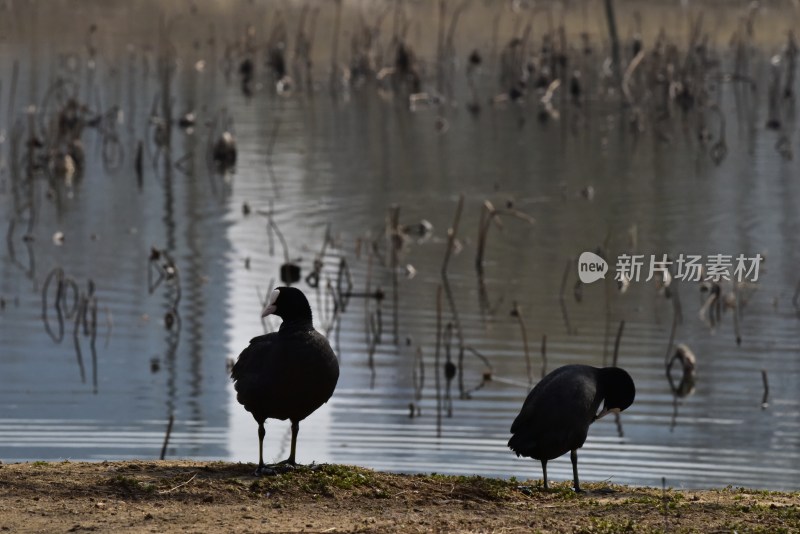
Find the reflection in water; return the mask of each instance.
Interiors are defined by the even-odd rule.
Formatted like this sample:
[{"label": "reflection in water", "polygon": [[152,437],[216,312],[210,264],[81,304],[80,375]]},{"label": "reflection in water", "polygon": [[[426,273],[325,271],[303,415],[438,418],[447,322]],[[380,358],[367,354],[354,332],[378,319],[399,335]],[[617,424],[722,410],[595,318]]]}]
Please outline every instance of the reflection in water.
[{"label": "reflection in water", "polygon": [[[342,362],[342,384],[331,402],[308,421],[308,460],[347,462],[387,469],[532,476],[504,453],[513,411],[538,376],[534,341],[541,339],[542,372],[566,363],[606,364],[611,357],[633,373],[640,393],[622,425],[599,420],[582,455],[582,475],[603,480],[611,463],[625,466],[614,480],[653,484],[666,474],[672,485],[749,485],[796,488],[800,426],[796,396],[797,252],[788,245],[800,230],[795,162],[790,160],[794,105],[754,90],[755,47],[739,34],[733,59],[698,48],[685,63],[662,41],[662,57],[622,58],[631,66],[620,109],[619,90],[604,77],[599,53],[569,57],[580,77],[554,63],[555,42],[522,44],[525,14],[498,18],[493,53],[477,41],[465,49],[457,31],[443,58],[470,58],[467,88],[453,82],[458,63],[439,60],[435,92],[413,35],[380,35],[380,26],[341,18],[338,24],[353,37],[352,47],[323,51],[337,57],[328,85],[310,60],[315,31],[332,32],[333,7],[285,9],[292,32],[264,33],[247,21],[274,14],[272,5],[242,5],[241,23],[229,35],[200,2],[199,14],[163,15],[156,30],[120,7],[86,14],[54,50],[42,17],[25,10],[18,30],[0,41],[0,78],[10,81],[1,106],[0,129],[8,132],[8,189],[0,189],[0,207],[9,224],[0,269],[0,302],[20,302],[2,309],[0,376],[0,458],[96,458],[158,456],[170,417],[169,455],[250,460],[251,423],[240,424],[224,363],[245,340],[276,327],[257,316],[276,279],[317,290],[313,309]],[[710,283],[702,302],[688,283],[679,300],[676,280],[580,283],[574,258],[593,249],[613,266],[616,254],[747,253],[769,250],[770,264],[756,287]],[[682,372],[673,348],[679,340],[703,356],[703,381]],[[105,346],[95,347],[101,305],[114,329]],[[399,3],[399,27],[427,22],[408,14],[427,4]],[[118,37],[104,22],[87,31],[86,19],[129,17]],[[679,67],[656,92],[648,84],[667,60]],[[75,360],[85,381],[89,376],[87,346],[92,352],[94,392],[76,386]],[[269,456],[285,457],[289,428],[269,446]],[[502,97],[487,108],[478,96],[495,94],[502,73]],[[527,57],[535,69],[523,88],[518,82]],[[550,470],[560,478],[570,467],[556,460]],[[508,58],[508,73],[495,68],[500,54]],[[763,129],[775,115],[781,131]],[[530,35],[550,36],[533,22]],[[471,101],[471,111],[450,104]],[[73,333],[73,343],[52,343]],[[327,88],[336,98],[318,98]],[[273,255],[273,239],[284,249]]]},{"label": "reflection in water", "polygon": [[[28,231],[21,239],[25,247],[27,261],[27,265],[18,258],[14,244],[16,237],[15,231],[18,222],[22,223],[26,222],[23,217],[24,211],[18,214],[18,218],[16,217],[11,219],[6,237],[8,258],[11,262],[22,270],[28,279],[35,280],[36,276],[36,267],[33,240],[31,237],[33,229],[33,216],[30,214],[27,221]],[[32,207],[28,206],[24,209],[30,211]]]},{"label": "reflection in water", "polygon": [[98,388],[98,367],[96,346],[97,330],[97,316],[98,308],[97,299],[95,295],[95,284],[90,278],[87,283],[87,289],[86,293],[80,292],[75,318],[73,334],[73,340],[81,372],[82,381],[85,382],[80,336],[81,330],[84,336],[89,337],[89,345],[91,353],[92,367],[92,377],[93,391],[96,395]]},{"label": "reflection in water", "polygon": [[[91,353],[93,390],[96,395],[98,386],[97,376],[97,354],[96,349],[98,305],[93,279],[88,280],[86,293],[80,290],[76,281],[66,275],[60,267],[51,271],[45,279],[42,290],[42,319],[45,330],[55,343],[62,343],[65,331],[65,321],[74,319],[73,340],[81,381],[86,384],[86,375],[80,339],[82,331],[84,337],[89,337],[89,345]],[[50,316],[51,308],[55,311],[57,330],[53,329]],[[50,299],[50,290],[52,282],[55,295]],[[48,305],[49,299],[53,304]]]},{"label": "reflection in water", "polygon": [[[670,429],[672,432],[677,424],[678,408],[679,400],[690,396],[694,393],[696,382],[696,357],[689,347],[684,344],[679,344],[676,348],[675,352],[668,361],[666,367],[666,374],[673,397],[673,414]],[[673,377],[672,369],[676,361],[681,367],[680,381],[676,383]]]}]

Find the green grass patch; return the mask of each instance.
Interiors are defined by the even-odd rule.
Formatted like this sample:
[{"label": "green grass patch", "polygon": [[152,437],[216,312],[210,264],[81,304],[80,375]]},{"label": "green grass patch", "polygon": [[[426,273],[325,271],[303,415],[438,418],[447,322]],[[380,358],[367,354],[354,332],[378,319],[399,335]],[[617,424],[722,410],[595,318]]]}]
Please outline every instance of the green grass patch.
[{"label": "green grass patch", "polygon": [[580,528],[574,532],[578,534],[612,534],[635,533],[647,532],[638,527],[634,520],[620,520],[601,518],[591,518],[590,525]]},{"label": "green grass patch", "polygon": [[377,498],[388,498],[387,492],[377,480],[374,472],[357,467],[325,464],[312,467],[300,467],[295,470],[270,476],[261,477],[251,482],[249,490],[260,494],[271,493],[292,493],[298,490],[309,494],[333,497],[337,490],[344,491],[350,491],[363,488],[372,490],[371,495]]},{"label": "green grass patch", "polygon": [[156,490],[155,484],[145,483],[132,477],[119,474],[108,480],[109,485],[117,489],[122,490],[128,493],[137,494],[154,494]]}]

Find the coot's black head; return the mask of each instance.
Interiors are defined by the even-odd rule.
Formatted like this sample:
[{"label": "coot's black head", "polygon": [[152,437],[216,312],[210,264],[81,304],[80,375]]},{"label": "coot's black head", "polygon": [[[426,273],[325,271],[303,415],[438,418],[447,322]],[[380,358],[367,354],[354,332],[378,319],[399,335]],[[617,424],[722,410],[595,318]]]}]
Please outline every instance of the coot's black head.
[{"label": "coot's black head", "polygon": [[271,294],[268,302],[262,313],[262,317],[269,315],[276,315],[282,318],[286,322],[311,321],[312,316],[310,306],[306,297],[299,289],[292,287],[277,287]]},{"label": "coot's black head", "polygon": [[626,371],[620,368],[612,367],[600,369],[600,375],[601,387],[604,397],[604,404],[602,414],[610,412],[620,412],[631,406],[635,397],[635,386],[632,378]]}]

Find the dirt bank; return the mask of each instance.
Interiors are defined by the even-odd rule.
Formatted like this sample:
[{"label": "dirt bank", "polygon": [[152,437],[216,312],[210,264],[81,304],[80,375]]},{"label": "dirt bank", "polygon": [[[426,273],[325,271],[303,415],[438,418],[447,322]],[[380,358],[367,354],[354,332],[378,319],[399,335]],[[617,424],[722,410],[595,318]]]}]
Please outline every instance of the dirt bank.
[{"label": "dirt bank", "polygon": [[663,532],[725,532],[800,532],[800,494],[730,489],[706,491],[679,491],[600,484],[585,484],[586,492],[577,496],[566,483],[556,483],[550,492],[541,491],[536,480],[526,487],[518,482],[474,477],[387,474],[349,466],[325,465],[259,479],[253,476],[254,465],[189,461],[133,462],[0,464],[0,532],[283,532]]}]

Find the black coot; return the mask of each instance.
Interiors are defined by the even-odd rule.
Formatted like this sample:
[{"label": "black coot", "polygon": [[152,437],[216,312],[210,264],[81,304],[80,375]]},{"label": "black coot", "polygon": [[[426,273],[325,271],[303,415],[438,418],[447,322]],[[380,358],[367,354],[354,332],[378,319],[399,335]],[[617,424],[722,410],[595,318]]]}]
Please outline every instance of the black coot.
[{"label": "black coot", "polygon": [[316,331],[313,326],[310,306],[304,294],[296,288],[280,287],[273,291],[262,316],[273,314],[281,317],[283,321],[278,332],[253,338],[248,346],[240,355],[231,372],[237,394],[237,399],[253,416],[258,424],[259,448],[259,465],[255,475],[271,472],[263,462],[263,441],[265,433],[264,423],[267,418],[291,420],[292,436],[290,457],[280,464],[295,465],[296,441],[300,422],[329,400],[337,384],[339,373],[338,360],[325,337]]},{"label": "black coot", "polygon": [[[571,455],[575,490],[580,491],[577,467],[577,451],[585,442],[589,427],[594,421],[610,412],[620,412],[632,405],[635,395],[635,387],[632,379],[626,371],[617,367],[599,368],[583,365],[568,365],[556,369],[547,375],[531,390],[511,428],[512,436],[507,445],[519,456],[531,457],[541,461],[545,488],[548,489],[546,465],[548,460],[557,458],[569,451]],[[602,402],[603,410],[597,413]]]}]

